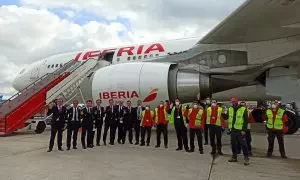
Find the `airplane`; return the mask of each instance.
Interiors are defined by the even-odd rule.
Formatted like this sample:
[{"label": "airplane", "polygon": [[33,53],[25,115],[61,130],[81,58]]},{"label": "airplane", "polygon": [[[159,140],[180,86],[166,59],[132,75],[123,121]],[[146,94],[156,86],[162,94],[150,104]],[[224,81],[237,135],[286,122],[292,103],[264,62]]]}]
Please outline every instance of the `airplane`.
[{"label": "airplane", "polygon": [[297,116],[291,115],[291,131],[296,132],[299,125],[300,89],[299,85],[300,69],[300,12],[300,1],[290,0],[247,0],[229,16],[202,38],[192,38],[163,42],[156,42],[147,44],[90,50],[69,53],[52,56],[33,63],[28,67],[20,72],[13,82],[13,87],[19,91],[46,73],[50,73],[62,66],[71,59],[75,61],[85,61],[92,58],[100,59],[109,63],[107,66],[99,67],[90,78],[89,84],[83,88],[84,94],[88,94],[91,100],[102,99],[103,103],[107,104],[109,99],[135,101],[139,99],[156,106],[162,100],[179,98],[183,102],[190,102],[196,99],[200,100],[210,96],[218,100],[227,100],[234,96],[244,100],[266,100],[279,99],[283,102],[294,102]]}]

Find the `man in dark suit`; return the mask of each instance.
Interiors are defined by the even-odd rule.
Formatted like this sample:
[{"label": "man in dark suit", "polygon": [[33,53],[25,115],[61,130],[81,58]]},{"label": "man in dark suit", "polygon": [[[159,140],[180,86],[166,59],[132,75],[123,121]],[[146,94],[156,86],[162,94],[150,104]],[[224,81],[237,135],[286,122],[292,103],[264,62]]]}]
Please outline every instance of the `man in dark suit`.
[{"label": "man in dark suit", "polygon": [[[82,121],[82,133],[81,138],[82,146],[85,150],[87,148],[85,147],[92,148],[93,148],[93,125],[92,108],[92,102],[93,101],[90,100],[86,101],[86,108],[82,109],[81,113]],[[86,143],[87,141],[87,145]]]},{"label": "man in dark suit", "polygon": [[63,151],[62,146],[62,136],[66,118],[67,118],[67,111],[66,107],[63,106],[63,101],[60,97],[57,101],[57,106],[53,107],[52,106],[52,110],[53,116],[52,114],[51,129],[51,135],[50,139],[48,152],[51,152],[53,148],[56,134],[57,134],[57,141],[58,149],[59,151]]},{"label": "man in dark suit", "polygon": [[103,123],[103,119],[105,114],[104,109],[105,108],[101,106],[102,102],[99,98],[96,102],[97,105],[94,107],[93,108],[93,118],[95,123],[96,133],[97,131],[96,141],[96,145],[99,146],[100,146],[100,142],[101,134]]},{"label": "man in dark suit", "polygon": [[106,145],[106,139],[108,130],[110,129],[110,145],[114,145],[115,135],[117,124],[117,109],[115,109],[115,107],[113,103],[113,99],[110,99],[109,102],[109,106],[106,107],[105,112],[106,115],[105,120],[105,124],[103,138],[104,145]]},{"label": "man in dark suit", "polygon": [[136,109],[131,106],[131,102],[129,99],[127,102],[127,106],[124,111],[124,128],[123,143],[125,143],[126,139],[126,135],[128,130],[129,136],[129,143],[132,144],[133,144],[132,141],[133,137],[133,133],[132,128],[133,130],[133,125],[135,121],[137,113],[136,114]]},{"label": "man in dark suit", "polygon": [[73,107],[68,110],[68,114],[67,131],[67,150],[70,150],[71,144],[71,140],[72,134],[73,132],[73,149],[77,149],[77,139],[78,131],[81,126],[80,117],[80,110],[78,106],[78,100],[74,100],[73,103]]},{"label": "man in dark suit", "polygon": [[125,107],[123,105],[123,100],[120,100],[119,103],[120,104],[116,106],[117,112],[117,120],[118,134],[118,138],[117,140],[119,144],[124,144],[124,143],[120,141],[123,141],[124,131],[124,113]]},{"label": "man in dark suit", "polygon": [[136,141],[135,145],[138,145],[139,143],[140,133],[141,127],[140,127],[142,116],[142,111],[146,110],[145,109],[142,105],[142,101],[140,100],[138,100],[137,103],[137,107],[135,108],[136,110],[136,117],[134,125],[135,131],[135,137]]}]

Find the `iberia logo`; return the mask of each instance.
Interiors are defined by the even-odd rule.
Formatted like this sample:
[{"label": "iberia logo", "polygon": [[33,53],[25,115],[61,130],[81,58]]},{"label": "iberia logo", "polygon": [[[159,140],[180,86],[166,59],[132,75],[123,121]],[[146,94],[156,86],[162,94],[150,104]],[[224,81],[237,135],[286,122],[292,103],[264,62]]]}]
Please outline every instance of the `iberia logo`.
[{"label": "iberia logo", "polygon": [[150,102],[154,100],[155,100],[156,96],[157,98],[158,89],[157,88],[152,90],[151,90],[149,94],[143,101],[144,102]]}]

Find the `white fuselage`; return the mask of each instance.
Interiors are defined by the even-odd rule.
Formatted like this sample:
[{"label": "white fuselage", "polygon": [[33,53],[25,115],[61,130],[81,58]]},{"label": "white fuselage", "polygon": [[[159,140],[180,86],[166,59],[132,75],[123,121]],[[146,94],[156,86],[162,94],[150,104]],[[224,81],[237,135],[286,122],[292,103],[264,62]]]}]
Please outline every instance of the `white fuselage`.
[{"label": "white fuselage", "polygon": [[30,65],[19,73],[13,81],[12,85],[16,90],[20,91],[39,78],[43,76],[48,73],[51,73],[61,67],[66,63],[71,60],[78,61],[85,61],[91,58],[98,58],[100,54],[106,54],[104,53],[114,52],[111,62],[112,64],[127,63],[141,61],[150,61],[155,59],[155,58],[177,53],[187,50],[197,43],[200,38],[190,38],[186,39],[181,39],[163,42],[161,43],[156,42],[152,43],[112,48],[106,48],[95,50],[89,50],[79,51],[61,54],[51,56],[35,62]]}]

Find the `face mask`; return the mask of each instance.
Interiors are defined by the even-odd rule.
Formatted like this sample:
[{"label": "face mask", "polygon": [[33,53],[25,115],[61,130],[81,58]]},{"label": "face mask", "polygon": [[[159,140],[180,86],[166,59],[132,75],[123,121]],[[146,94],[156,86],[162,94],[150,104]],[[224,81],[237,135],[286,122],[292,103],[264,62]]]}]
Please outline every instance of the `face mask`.
[{"label": "face mask", "polygon": [[273,104],[271,105],[272,109],[276,109],[277,107],[277,105],[275,104]]},{"label": "face mask", "polygon": [[217,104],[216,103],[212,103],[212,106],[216,106]]},{"label": "face mask", "polygon": [[149,107],[146,107],[146,110],[149,110]]},{"label": "face mask", "polygon": [[163,107],[163,104],[160,104],[160,107]]},{"label": "face mask", "polygon": [[175,103],[178,107],[179,103],[177,100]]},{"label": "face mask", "polygon": [[194,105],[195,110],[198,106],[196,105]]}]

